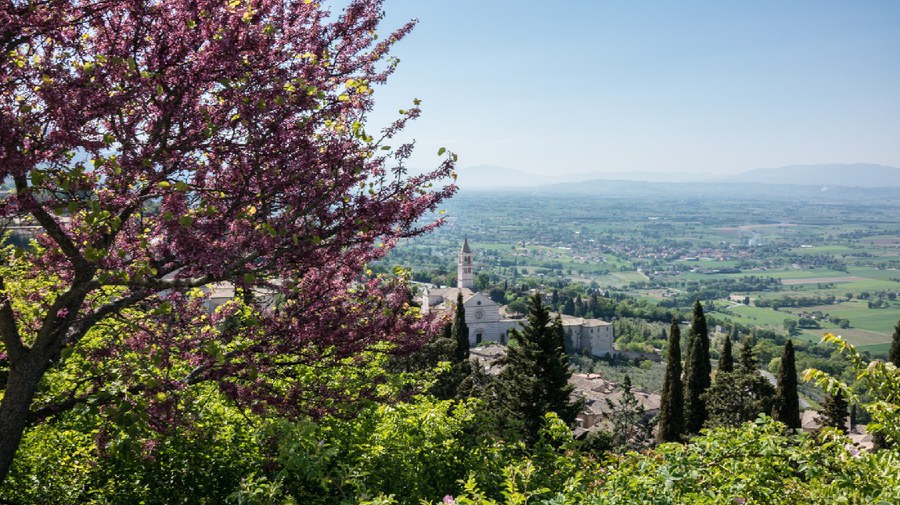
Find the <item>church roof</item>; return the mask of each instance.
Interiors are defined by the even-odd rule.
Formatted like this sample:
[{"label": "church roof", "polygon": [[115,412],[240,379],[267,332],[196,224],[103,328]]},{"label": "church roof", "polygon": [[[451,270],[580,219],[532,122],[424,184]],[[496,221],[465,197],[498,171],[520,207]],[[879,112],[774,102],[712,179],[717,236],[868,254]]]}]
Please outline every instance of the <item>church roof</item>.
[{"label": "church roof", "polygon": [[456,303],[458,293],[462,292],[464,302],[473,296],[474,296],[475,292],[468,288],[449,287],[445,288],[429,288],[427,291],[429,296],[440,296],[444,302]]},{"label": "church roof", "polygon": [[[599,319],[584,318],[563,314],[559,314],[562,321],[563,326],[574,326],[595,327],[608,326],[613,324]],[[558,314],[552,312],[550,316],[554,317]]]},{"label": "church roof", "polygon": [[471,250],[468,243],[467,238],[465,238],[464,241],[461,252],[466,253],[471,253]]}]

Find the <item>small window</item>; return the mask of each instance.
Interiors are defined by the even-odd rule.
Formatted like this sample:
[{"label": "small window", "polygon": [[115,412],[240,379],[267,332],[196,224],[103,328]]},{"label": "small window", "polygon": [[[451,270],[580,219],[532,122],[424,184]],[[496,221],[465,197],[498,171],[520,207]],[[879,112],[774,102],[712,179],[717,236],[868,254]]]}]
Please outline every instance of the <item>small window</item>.
[{"label": "small window", "polygon": [[476,305],[481,305],[482,303],[479,299],[476,303]]}]

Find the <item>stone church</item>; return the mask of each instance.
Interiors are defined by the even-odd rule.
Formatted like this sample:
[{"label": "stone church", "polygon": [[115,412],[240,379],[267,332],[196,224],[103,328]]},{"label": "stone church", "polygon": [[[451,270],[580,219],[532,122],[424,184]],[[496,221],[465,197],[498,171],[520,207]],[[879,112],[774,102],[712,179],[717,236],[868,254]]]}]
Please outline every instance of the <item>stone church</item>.
[{"label": "stone church", "polygon": [[[425,314],[446,312],[451,313],[455,308],[458,293],[462,292],[466,323],[469,329],[469,340],[471,347],[487,341],[506,344],[509,331],[512,327],[521,329],[524,319],[513,319],[507,312],[505,306],[501,306],[482,293],[474,291],[474,276],[473,253],[466,238],[458,255],[457,287],[426,287],[422,294],[422,309]],[[613,346],[614,336],[612,324],[601,320],[561,315],[565,336],[565,347],[567,353],[585,353],[598,357],[615,354]]]}]

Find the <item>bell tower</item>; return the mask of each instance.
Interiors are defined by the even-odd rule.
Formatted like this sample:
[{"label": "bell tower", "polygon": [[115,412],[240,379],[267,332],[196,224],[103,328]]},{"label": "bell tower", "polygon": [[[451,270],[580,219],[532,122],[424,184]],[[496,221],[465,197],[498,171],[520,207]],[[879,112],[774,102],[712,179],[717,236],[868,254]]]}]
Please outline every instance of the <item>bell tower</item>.
[{"label": "bell tower", "polygon": [[463,288],[474,289],[474,279],[472,253],[466,238],[462,247],[458,255],[458,265],[457,288]]}]

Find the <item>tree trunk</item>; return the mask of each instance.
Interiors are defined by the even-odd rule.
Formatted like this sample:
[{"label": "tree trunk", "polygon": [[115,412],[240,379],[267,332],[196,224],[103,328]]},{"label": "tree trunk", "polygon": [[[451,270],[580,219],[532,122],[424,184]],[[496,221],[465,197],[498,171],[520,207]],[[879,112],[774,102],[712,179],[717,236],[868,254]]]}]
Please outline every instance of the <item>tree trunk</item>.
[{"label": "tree trunk", "polygon": [[0,486],[4,482],[13,461],[28,421],[28,417],[38,384],[46,368],[46,360],[39,360],[32,350],[20,363],[12,364],[0,408]]}]

